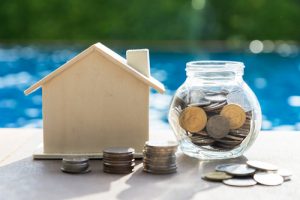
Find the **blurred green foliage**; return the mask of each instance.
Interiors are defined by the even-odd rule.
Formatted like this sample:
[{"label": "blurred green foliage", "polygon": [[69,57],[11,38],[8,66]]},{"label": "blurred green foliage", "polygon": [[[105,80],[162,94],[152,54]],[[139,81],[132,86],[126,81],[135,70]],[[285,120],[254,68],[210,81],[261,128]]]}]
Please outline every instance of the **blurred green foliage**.
[{"label": "blurred green foliage", "polygon": [[300,0],[198,0],[120,0],[1,0],[0,5],[0,40],[4,41],[17,40],[97,40],[101,39],[110,40],[218,40],[237,39],[248,40],[255,39],[286,40],[300,40]]}]

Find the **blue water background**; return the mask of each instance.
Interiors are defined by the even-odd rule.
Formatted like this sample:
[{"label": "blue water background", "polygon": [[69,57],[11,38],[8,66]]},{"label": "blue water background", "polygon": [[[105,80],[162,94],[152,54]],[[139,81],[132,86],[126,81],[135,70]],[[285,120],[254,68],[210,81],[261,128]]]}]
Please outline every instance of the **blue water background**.
[{"label": "blue water background", "polygon": [[[182,83],[185,79],[185,63],[192,60],[227,60],[242,61],[246,65],[244,79],[253,90],[257,96],[262,107],[263,119],[263,129],[268,130],[273,129],[296,130],[300,130],[300,54],[285,55],[276,53],[266,53],[254,54],[247,51],[243,52],[193,53],[156,52],[150,50],[151,62],[151,72],[153,76],[165,84],[167,91],[165,95],[161,95],[152,90],[151,93],[150,119],[154,125],[167,125],[167,111],[171,98],[175,91]],[[73,46],[26,46],[10,45],[8,46],[0,45],[0,112],[1,114],[0,127],[42,127],[42,107],[41,90],[39,90],[29,96],[25,96],[23,92],[26,89],[32,84],[51,72],[83,50],[83,47]],[[125,48],[115,50],[124,56]]]}]

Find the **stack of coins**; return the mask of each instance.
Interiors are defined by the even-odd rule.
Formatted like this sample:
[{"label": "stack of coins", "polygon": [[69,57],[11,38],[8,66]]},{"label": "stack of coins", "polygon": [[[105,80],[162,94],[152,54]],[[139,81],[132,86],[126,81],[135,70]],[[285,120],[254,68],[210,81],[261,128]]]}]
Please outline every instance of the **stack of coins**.
[{"label": "stack of coins", "polygon": [[[178,114],[179,124],[186,132],[192,143],[198,146],[208,146],[220,150],[230,150],[235,148],[240,145],[250,132],[253,112],[251,109],[246,111],[244,110],[245,105],[243,104],[232,103],[234,98],[235,102],[238,94],[236,91],[230,92],[226,90],[222,90],[217,92],[215,91],[191,90],[189,94],[185,96],[183,95],[176,97],[173,106]],[[246,109],[250,109],[248,105]]]},{"label": "stack of coins", "polygon": [[62,159],[62,164],[61,169],[63,172],[76,174],[80,174],[90,172],[89,163],[88,164],[89,159],[85,157],[67,157]]},{"label": "stack of coins", "polygon": [[135,164],[134,154],[135,150],[133,148],[121,147],[110,147],[112,148],[108,148],[103,151],[103,171],[107,173],[120,174],[127,174],[132,172],[134,168]]},{"label": "stack of coins", "polygon": [[285,181],[290,181],[292,175],[290,171],[285,169],[278,169],[278,167],[272,164],[264,162],[258,161],[247,161],[247,164],[223,164],[216,166],[215,171],[210,172],[205,174],[202,178],[206,180],[215,181],[221,181],[226,185],[242,187],[255,185],[258,183],[262,185],[266,185],[270,186],[281,185]]},{"label": "stack of coins", "polygon": [[177,169],[176,162],[176,158],[175,154],[177,150],[178,145],[176,142],[166,141],[165,142],[161,141],[147,141],[144,147],[143,154],[143,170],[146,172],[156,174],[166,174],[175,173]]}]

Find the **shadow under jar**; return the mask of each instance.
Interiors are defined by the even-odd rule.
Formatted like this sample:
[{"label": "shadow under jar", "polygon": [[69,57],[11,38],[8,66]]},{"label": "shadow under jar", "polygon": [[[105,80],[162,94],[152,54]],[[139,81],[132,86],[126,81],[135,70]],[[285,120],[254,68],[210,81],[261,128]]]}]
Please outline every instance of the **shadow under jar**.
[{"label": "shadow under jar", "polygon": [[261,126],[262,117],[261,116],[261,108],[255,95],[243,80],[244,64],[240,62],[224,61],[195,61],[187,63],[186,68],[187,79],[177,90],[174,96],[170,107],[168,119],[183,152],[187,155],[205,160],[214,159],[227,159],[241,156],[252,144],[256,138]]}]

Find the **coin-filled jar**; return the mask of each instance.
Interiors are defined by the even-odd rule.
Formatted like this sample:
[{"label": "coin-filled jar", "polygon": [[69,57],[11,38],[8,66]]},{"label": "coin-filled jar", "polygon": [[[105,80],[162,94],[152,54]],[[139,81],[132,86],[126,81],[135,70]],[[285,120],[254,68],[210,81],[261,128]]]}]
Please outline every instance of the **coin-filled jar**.
[{"label": "coin-filled jar", "polygon": [[224,159],[238,157],[242,155],[252,144],[256,138],[261,126],[262,117],[261,116],[261,108],[255,95],[243,79],[244,68],[244,64],[240,62],[224,61],[195,61],[187,63],[186,68],[187,79],[177,90],[172,100],[168,116],[169,122],[175,134],[181,149],[187,155],[201,159]]}]

